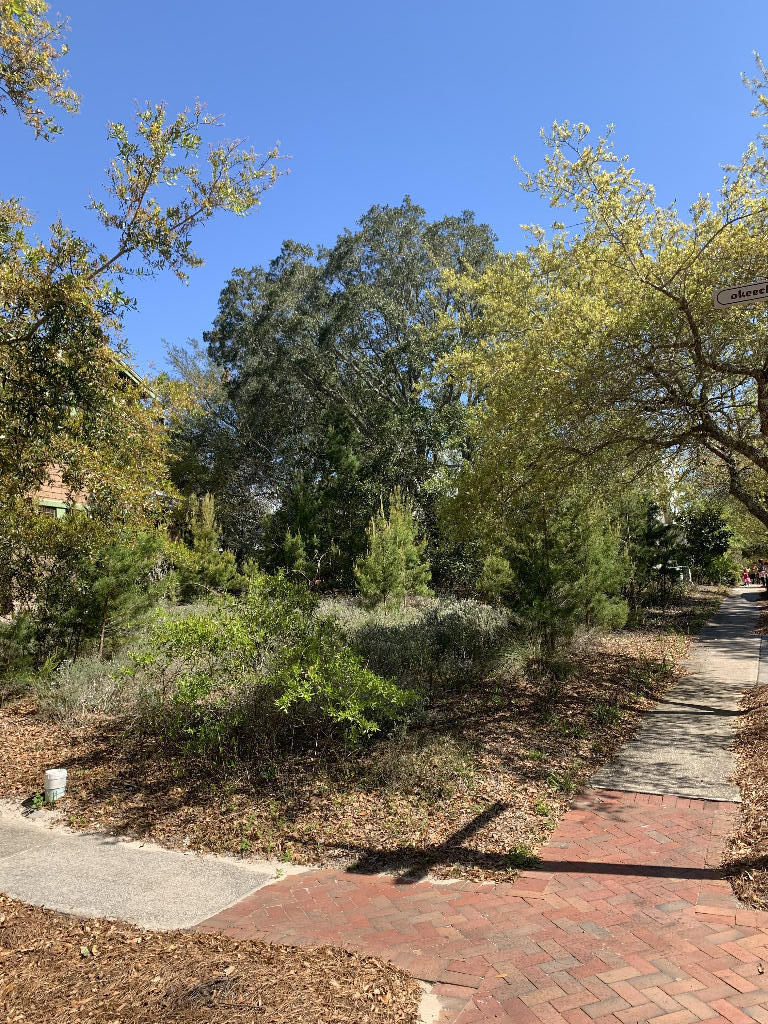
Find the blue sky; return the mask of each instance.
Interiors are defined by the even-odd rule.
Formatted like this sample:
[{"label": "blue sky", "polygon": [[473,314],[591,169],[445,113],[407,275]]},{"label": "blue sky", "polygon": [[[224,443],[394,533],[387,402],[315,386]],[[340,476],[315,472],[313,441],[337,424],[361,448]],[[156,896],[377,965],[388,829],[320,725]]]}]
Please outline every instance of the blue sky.
[{"label": "blue sky", "polygon": [[615,122],[618,143],[644,178],[657,184],[660,199],[688,204],[699,192],[718,188],[719,163],[737,158],[757,127],[739,73],[752,70],[752,50],[768,55],[768,8],[757,0],[722,5],[706,0],[649,0],[633,5],[603,0],[540,3],[494,0],[388,3],[231,0],[218,6],[191,0],[63,1],[51,7],[70,17],[70,84],[83,95],[80,115],[65,120],[65,133],[49,145],[38,141],[10,114],[1,125],[0,193],[23,196],[44,227],[61,211],[66,222],[87,236],[94,235],[92,216],[84,211],[89,190],[97,190],[110,155],[104,126],[108,120],[127,120],[136,100],[166,100],[173,111],[201,97],[212,112],[226,114],[227,137],[244,137],[261,152],[279,139],[292,171],[265,196],[262,208],[245,220],[224,215],[202,228],[195,242],[206,263],[184,287],[171,274],[130,284],[140,308],[126,320],[127,337],[141,369],[163,365],[163,338],[176,344],[201,335],[215,317],[219,292],[233,268],[268,262],[285,238],[328,245],[374,203],[396,204],[406,192],[434,218],[471,208],[494,228],[506,250],[522,245],[521,222],[549,221],[548,209],[520,190],[513,155],[535,170],[543,154],[537,131],[557,119],[585,120],[596,129]]}]

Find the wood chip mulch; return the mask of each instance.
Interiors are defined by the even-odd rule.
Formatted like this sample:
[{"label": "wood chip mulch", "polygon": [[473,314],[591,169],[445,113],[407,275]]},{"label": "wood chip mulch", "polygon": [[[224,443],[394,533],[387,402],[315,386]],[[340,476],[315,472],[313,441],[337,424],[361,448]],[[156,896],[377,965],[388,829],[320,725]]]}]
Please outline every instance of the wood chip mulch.
[{"label": "wood chip mulch", "polygon": [[576,656],[572,672],[560,686],[500,669],[436,701],[430,720],[412,732],[416,749],[464,750],[471,770],[438,795],[425,782],[431,771],[390,785],[371,781],[371,772],[393,751],[389,740],[335,762],[325,754],[288,759],[271,777],[255,765],[223,778],[166,752],[158,743],[139,742],[124,733],[116,721],[98,719],[77,730],[46,722],[29,699],[0,708],[0,797],[26,799],[40,789],[45,767],[69,768],[68,796],[60,803],[70,825],[151,840],[169,847],[336,866],[368,872],[411,869],[445,878],[508,880],[527,864],[555,827],[571,798],[636,730],[642,713],[674,682],[698,624],[717,603],[717,594],[699,591],[684,606],[646,614],[642,627],[591,640]]},{"label": "wood chip mulch", "polygon": [[[768,910],[768,685],[754,686],[745,693],[742,703],[743,715],[739,721],[735,746],[737,766],[734,778],[740,788],[742,800],[736,832],[731,838],[726,857],[725,866],[735,893],[743,901],[756,909]],[[762,613],[757,632],[768,637],[768,609]]]},{"label": "wood chip mulch", "polygon": [[60,1020],[72,1024],[232,1024],[417,1024],[419,987],[408,974],[381,960],[332,947],[297,948],[188,932],[153,932],[104,920],[82,919],[26,905],[0,894],[0,1019],[11,1024],[51,1024]]}]

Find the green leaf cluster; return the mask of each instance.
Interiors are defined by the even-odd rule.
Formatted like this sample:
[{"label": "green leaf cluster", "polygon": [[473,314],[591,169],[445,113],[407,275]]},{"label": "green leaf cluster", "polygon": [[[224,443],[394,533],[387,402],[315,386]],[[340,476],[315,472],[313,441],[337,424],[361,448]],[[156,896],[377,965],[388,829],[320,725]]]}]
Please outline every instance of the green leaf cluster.
[{"label": "green leaf cluster", "polygon": [[272,577],[254,569],[245,598],[222,601],[212,613],[165,618],[152,635],[147,654],[138,661],[135,670],[147,684],[146,722],[154,729],[170,732],[185,743],[191,753],[216,757],[245,755],[254,736],[289,739],[293,742],[326,743],[341,737],[352,743],[405,715],[416,697],[370,671],[343,641],[335,625],[314,615],[315,602],[305,586],[289,581],[283,573]]}]

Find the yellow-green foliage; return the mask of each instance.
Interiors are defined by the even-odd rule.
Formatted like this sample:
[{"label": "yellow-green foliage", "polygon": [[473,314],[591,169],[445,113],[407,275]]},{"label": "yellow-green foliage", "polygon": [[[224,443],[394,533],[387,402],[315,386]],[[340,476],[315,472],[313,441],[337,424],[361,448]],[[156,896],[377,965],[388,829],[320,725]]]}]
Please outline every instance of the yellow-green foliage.
[{"label": "yellow-green foliage", "polygon": [[427,543],[425,539],[419,540],[412,502],[397,487],[390,496],[387,515],[382,502],[380,510],[371,520],[368,529],[368,552],[357,563],[354,571],[359,591],[366,599],[375,602],[393,597],[403,599],[409,595],[429,595],[430,566],[424,555]]},{"label": "yellow-green foliage", "polygon": [[[741,159],[727,171],[718,201],[699,196],[686,213],[657,203],[653,186],[639,180],[625,158],[615,152],[610,132],[594,140],[586,124],[558,123],[542,135],[548,152],[543,170],[525,177],[524,186],[555,207],[574,228],[556,222],[549,230],[532,229],[532,244],[526,251],[504,257],[480,276],[452,277],[445,285],[461,294],[472,315],[462,317],[460,329],[467,342],[445,366],[477,402],[472,464],[466,467],[463,492],[472,497],[465,512],[468,521],[491,519],[534,479],[552,489],[585,477],[605,494],[667,453],[715,465],[726,488],[768,526],[768,416],[768,303],[714,309],[712,289],[765,277],[768,224],[768,97],[766,70],[758,58],[758,77],[750,84],[757,101],[753,113],[764,125]],[[456,330],[452,313],[443,329]]]},{"label": "yellow-green foliage", "polygon": [[63,39],[69,25],[59,17],[52,23],[46,19],[50,6],[43,0],[0,0],[0,114],[7,114],[8,104],[15,106],[23,120],[33,129],[36,135],[47,139],[61,131],[53,116],[47,113],[39,106],[40,94],[44,94],[49,102],[73,114],[79,107],[79,96],[64,84],[66,75],[55,63],[69,51]]}]

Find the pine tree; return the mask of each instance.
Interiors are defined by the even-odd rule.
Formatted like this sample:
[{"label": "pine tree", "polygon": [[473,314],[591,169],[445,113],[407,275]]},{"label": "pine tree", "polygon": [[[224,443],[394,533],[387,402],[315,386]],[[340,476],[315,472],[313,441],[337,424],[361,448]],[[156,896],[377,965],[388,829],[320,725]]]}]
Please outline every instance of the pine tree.
[{"label": "pine tree", "polygon": [[220,547],[220,534],[216,518],[214,497],[207,493],[201,500],[192,495],[188,500],[186,530],[189,546],[178,543],[170,545],[169,554],[175,570],[181,600],[192,600],[212,592],[238,591],[242,585],[242,578],[238,573],[234,555]]},{"label": "pine tree", "polygon": [[514,577],[509,561],[499,554],[491,553],[484,560],[476,586],[478,593],[488,600],[500,605],[503,596],[513,587]]},{"label": "pine tree", "polygon": [[106,645],[126,632],[130,624],[135,621],[157,601],[161,591],[159,579],[153,579],[153,571],[156,567],[160,546],[157,536],[150,534],[129,535],[104,548],[94,566],[93,580],[90,592],[91,617],[98,621],[98,656],[103,659]]},{"label": "pine tree", "polygon": [[410,595],[429,595],[430,565],[424,554],[427,544],[426,539],[418,540],[418,529],[411,500],[397,487],[390,496],[388,517],[382,503],[379,511],[371,520],[367,531],[368,541],[368,553],[357,561],[355,568],[355,577],[361,594],[369,601],[376,602],[394,597],[404,600]]},{"label": "pine tree", "polygon": [[519,624],[540,642],[545,656],[551,656],[561,642],[572,636],[582,627],[618,628],[626,621],[627,608],[620,595],[627,568],[626,560],[620,551],[619,538],[604,507],[579,493],[545,496],[512,526],[505,551],[508,556],[509,576],[503,594]]},{"label": "pine tree", "polygon": [[308,581],[314,578],[314,568],[311,562],[307,557],[305,544],[300,531],[293,535],[288,528],[283,544],[283,554],[286,566],[292,574]]}]

